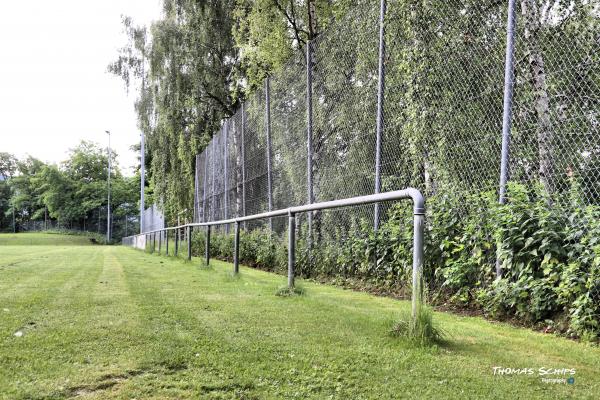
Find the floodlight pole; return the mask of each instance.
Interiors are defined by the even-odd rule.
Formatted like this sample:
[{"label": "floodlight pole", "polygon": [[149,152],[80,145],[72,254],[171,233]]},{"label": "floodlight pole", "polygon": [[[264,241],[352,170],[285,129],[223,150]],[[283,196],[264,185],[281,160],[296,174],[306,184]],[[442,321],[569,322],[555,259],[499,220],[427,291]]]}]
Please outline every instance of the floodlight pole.
[{"label": "floodlight pole", "polygon": [[108,189],[107,212],[107,226],[106,239],[109,243],[111,239],[111,228],[110,224],[111,218],[111,208],[110,204],[111,200],[111,188],[110,184],[111,170],[111,153],[110,136],[111,134],[109,130],[104,131],[108,134],[108,175],[107,179]]},{"label": "floodlight pole", "polygon": [[143,215],[144,217],[145,201],[145,190],[144,192],[145,186],[145,137],[143,131],[141,134],[141,151],[140,155],[141,157],[140,176],[141,174],[140,183],[140,233],[144,233],[144,220]]}]

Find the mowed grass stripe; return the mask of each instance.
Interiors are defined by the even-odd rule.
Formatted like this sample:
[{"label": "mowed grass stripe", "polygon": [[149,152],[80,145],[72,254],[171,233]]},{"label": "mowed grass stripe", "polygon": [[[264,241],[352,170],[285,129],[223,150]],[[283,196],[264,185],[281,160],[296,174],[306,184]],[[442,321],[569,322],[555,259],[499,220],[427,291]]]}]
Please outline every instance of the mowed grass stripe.
[{"label": "mowed grass stripe", "polygon": [[[352,349],[347,359],[349,364],[360,364],[362,354],[368,355],[361,360],[371,362],[384,370],[391,372],[403,364],[410,370],[422,368],[423,375],[436,377],[447,383],[445,376],[451,375],[463,389],[468,387],[474,371],[480,374],[490,384],[481,389],[481,378],[474,382],[473,389],[480,393],[492,396],[498,386],[497,378],[490,376],[491,367],[501,360],[506,348],[498,347],[487,353],[477,353],[479,359],[468,368],[455,368],[456,355],[445,359],[444,352],[431,355],[430,364],[422,362],[410,366],[412,356],[387,358],[378,356],[383,346],[387,346],[387,351],[398,351],[398,356],[403,354],[402,346],[385,335],[386,322],[395,315],[394,308],[407,307],[406,303],[374,298],[367,295],[317,285],[307,284],[310,295],[305,298],[273,300],[273,293],[282,278],[254,270],[242,269],[242,279],[229,278],[230,265],[217,262],[212,263],[218,267],[214,271],[198,270],[198,259],[192,264],[144,255],[148,261],[144,270],[138,270],[136,274],[142,273],[149,279],[143,286],[152,293],[165,293],[165,301],[180,311],[170,313],[183,321],[189,319],[180,310],[188,308],[187,315],[195,315],[204,328],[210,328],[209,334],[218,338],[219,350],[231,343],[235,344],[231,351],[237,355],[240,364],[254,361],[254,367],[261,367],[255,363],[262,360],[261,354],[272,367],[280,354],[270,349],[287,349],[296,350],[302,359],[302,347],[309,344],[316,354],[340,358],[340,342]],[[240,289],[252,285],[252,277],[259,275],[262,281],[271,282],[248,299]],[[375,313],[360,309],[360,303],[367,305],[372,299],[376,303],[387,303],[386,312]],[[511,393],[516,395],[520,393],[519,385],[500,385],[499,394]],[[376,381],[371,373],[371,381],[363,385],[380,392],[386,390],[376,386],[380,383],[387,384],[386,377],[381,376],[381,382]],[[404,393],[411,393],[410,387],[414,386],[414,394],[424,393],[418,384],[408,382]],[[540,395],[546,391],[544,387],[533,385],[532,389]],[[542,365],[546,365],[547,357],[532,357]],[[349,314],[348,309],[359,308],[358,316]],[[432,388],[431,393],[440,395],[440,388]],[[257,350],[253,360],[248,359],[253,349]],[[499,326],[500,330],[515,330],[511,327]],[[185,282],[195,283],[189,291]],[[549,338],[535,334],[542,342]],[[206,280],[200,279],[206,273],[211,274]],[[218,293],[214,292],[215,281],[219,288]],[[479,321],[477,323],[489,326],[489,322]],[[365,321],[359,320],[369,315],[373,316]],[[207,307],[212,310],[208,313],[201,311]],[[158,282],[160,287],[153,287],[152,282]],[[412,378],[400,375],[400,380]],[[354,302],[357,307],[347,307]],[[454,321],[459,317],[449,316]],[[166,263],[161,266],[158,259]],[[429,357],[427,353],[420,358]],[[242,298],[244,305],[239,304]]]},{"label": "mowed grass stripe", "polygon": [[[118,247],[81,246],[75,254],[66,249],[58,251],[50,268],[55,271],[36,284],[41,292],[63,291],[64,296],[33,297],[33,302],[45,303],[47,323],[34,330],[45,335],[2,338],[12,346],[0,348],[1,365],[12,371],[9,379],[0,377],[0,398],[139,398],[171,399],[190,398],[313,398],[450,398],[595,398],[600,389],[596,375],[600,365],[600,352],[598,348],[481,319],[436,313],[435,318],[451,336],[450,345],[422,350],[387,335],[387,331],[400,310],[409,308],[408,303],[301,281],[308,293],[303,297],[281,298],[274,295],[277,288],[285,284],[285,277],[245,268],[238,278],[231,277],[231,264],[212,261],[212,268],[199,267],[201,261],[195,258],[193,263]],[[544,385],[537,376],[497,377],[492,374],[492,366],[515,367],[556,367],[577,368],[575,385]],[[21,302],[14,294],[3,299],[5,304]],[[28,343],[20,353],[14,343]],[[0,286],[6,273],[0,269]]]},{"label": "mowed grass stripe", "polygon": [[[22,271],[33,270],[38,274],[29,274],[22,282],[18,281],[19,271],[11,271],[13,287],[7,288],[0,296],[5,312],[1,328],[4,350],[0,356],[13,358],[19,368],[9,369],[0,379],[6,379],[12,387],[24,375],[34,377],[38,376],[44,378],[19,383],[18,389],[56,386],[55,378],[62,376],[70,376],[68,372],[73,365],[70,355],[80,352],[69,343],[77,340],[77,336],[73,335],[73,328],[79,325],[75,319],[84,317],[83,311],[87,310],[80,298],[90,292],[91,282],[97,274],[93,267],[102,259],[100,252],[83,254],[72,248],[64,248],[56,252],[63,257],[53,257],[35,265],[23,264]],[[54,356],[44,358],[41,348]],[[13,336],[16,331],[22,332],[22,337]]]}]

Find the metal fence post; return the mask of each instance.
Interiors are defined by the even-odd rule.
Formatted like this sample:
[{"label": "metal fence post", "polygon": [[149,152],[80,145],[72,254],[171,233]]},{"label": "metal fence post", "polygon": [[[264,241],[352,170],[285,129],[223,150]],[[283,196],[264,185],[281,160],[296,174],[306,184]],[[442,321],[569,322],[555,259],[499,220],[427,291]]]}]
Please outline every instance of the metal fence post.
[{"label": "metal fence post", "polygon": [[207,183],[208,177],[207,179],[208,171],[208,158],[209,148],[208,145],[204,153],[204,165],[203,188],[203,193],[202,218],[202,222],[205,222],[207,218]]},{"label": "metal fence post", "polygon": [[175,236],[175,243],[174,256],[176,257],[178,256],[179,244],[179,228],[178,228],[174,230]]},{"label": "metal fence post", "polygon": [[199,178],[199,166],[200,156],[198,153],[195,158],[195,163],[194,186],[194,222],[199,222],[200,218],[200,213]]},{"label": "metal fence post", "polygon": [[[265,126],[266,130],[267,162],[267,179],[268,201],[268,211],[272,211],[273,207],[272,188],[272,155],[271,132],[270,87],[270,79],[268,76],[265,80]],[[271,232],[273,228],[272,223],[272,218],[269,218],[269,227]]]},{"label": "metal fence post", "polygon": [[216,160],[215,153],[216,141],[213,139],[210,146],[211,150],[212,166],[211,164],[212,173],[211,196],[211,201],[210,220],[213,221],[214,219],[214,215],[216,207],[215,208],[216,199],[215,186],[216,170],[215,166]]},{"label": "metal fence post", "polygon": [[205,240],[205,258],[206,264],[208,267],[210,260],[210,244],[211,226],[209,225],[208,224],[207,228]]},{"label": "metal fence post", "polygon": [[[385,30],[384,19],[386,11],[386,0],[381,0],[380,4],[379,31],[379,53],[377,107],[376,136],[375,161],[375,194],[380,193],[381,187],[381,152],[384,117],[383,109],[384,105],[385,81],[385,67],[384,63],[385,51]],[[374,211],[374,230],[378,230],[380,219],[380,204],[375,202]]]},{"label": "metal fence post", "polygon": [[156,232],[154,232],[152,238],[152,253],[155,253],[156,251]]},{"label": "metal fence post", "polygon": [[295,232],[296,218],[294,213],[290,212],[288,214],[288,278],[288,285],[289,289],[294,288],[295,282]]},{"label": "metal fence post", "polygon": [[167,230],[165,230],[165,246],[166,256],[169,256],[169,237],[168,235],[169,231]]},{"label": "metal fence post", "polygon": [[[313,137],[313,118],[312,95],[312,41],[307,41],[306,48],[306,100],[307,122],[307,191],[308,203],[310,204],[314,203],[313,178],[313,145],[312,141]],[[309,248],[312,246],[312,227],[313,213],[309,212],[307,216],[308,222],[308,232]]]},{"label": "metal fence post", "polygon": [[235,223],[235,227],[234,248],[234,274],[238,274],[239,272],[239,258],[240,236],[240,224],[237,220]]},{"label": "metal fence post", "polygon": [[186,230],[187,238],[187,260],[190,261],[192,257],[191,246],[191,228],[189,225]]},{"label": "metal fence post", "polygon": [[421,306],[423,298],[422,287],[423,260],[424,234],[424,209],[422,213],[414,212],[413,221],[414,226],[413,229],[413,266],[412,289],[412,318],[415,319],[418,311]]},{"label": "metal fence post", "polygon": [[[228,133],[229,129],[228,128],[229,124],[227,119],[223,126],[223,134],[224,138],[223,142],[224,146],[224,150],[223,154],[224,160],[224,219],[228,219],[228,174]],[[228,223],[225,227],[225,231],[228,235],[229,231],[229,227]]]},{"label": "metal fence post", "polygon": [[[242,216],[246,216],[246,174],[245,151],[245,126],[246,122],[245,113],[245,105],[243,102],[241,105],[241,152],[242,174]],[[243,225],[246,230],[246,222],[244,221]]]},{"label": "metal fence post", "polygon": [[159,231],[158,242],[158,254],[161,254],[161,250],[162,238],[163,231],[161,231],[163,230]]},{"label": "metal fence post", "polygon": [[[506,46],[504,88],[503,110],[502,143],[499,194],[499,203],[504,205],[506,198],[506,187],[509,177],[510,138],[512,117],[512,108],[514,84],[514,50],[515,32],[516,14],[515,12],[516,0],[509,0],[508,9]],[[500,257],[497,256],[496,263],[496,276],[501,278],[502,274],[501,262]]]}]

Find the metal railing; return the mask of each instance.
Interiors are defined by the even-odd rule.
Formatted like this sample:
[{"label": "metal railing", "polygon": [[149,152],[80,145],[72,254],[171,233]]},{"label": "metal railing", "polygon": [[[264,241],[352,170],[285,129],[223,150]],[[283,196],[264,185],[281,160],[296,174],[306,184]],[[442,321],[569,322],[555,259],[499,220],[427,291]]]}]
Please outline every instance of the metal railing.
[{"label": "metal railing", "polygon": [[[138,239],[143,238],[144,247],[150,242],[153,251],[156,247],[156,237],[158,233],[159,247],[160,252],[163,234],[165,238],[166,252],[168,256],[168,231],[173,230],[177,233],[184,229],[187,240],[187,259],[191,260],[192,256],[191,247],[191,230],[195,227],[206,227],[205,254],[206,266],[210,261],[210,234],[212,226],[235,224],[234,251],[234,274],[239,273],[240,226],[242,222],[285,216],[288,215],[288,287],[292,289],[295,285],[295,269],[296,215],[302,213],[328,209],[356,206],[398,200],[411,199],[413,204],[413,244],[412,297],[412,314],[415,315],[422,299],[422,275],[424,251],[424,215],[425,211],[424,198],[419,190],[412,188],[407,189],[363,196],[309,204],[241,217],[215,221],[186,224],[147,232],[137,235],[122,238],[122,244],[137,247]],[[175,255],[178,256],[179,246],[179,235],[175,234]]]}]

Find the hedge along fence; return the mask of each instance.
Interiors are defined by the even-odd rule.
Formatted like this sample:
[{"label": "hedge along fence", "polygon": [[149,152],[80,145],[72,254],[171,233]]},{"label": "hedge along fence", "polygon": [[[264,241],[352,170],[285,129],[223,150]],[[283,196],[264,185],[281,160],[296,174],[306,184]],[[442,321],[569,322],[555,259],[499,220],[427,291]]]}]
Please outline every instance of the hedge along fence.
[{"label": "hedge along fence", "polygon": [[[600,336],[600,207],[595,205],[582,206],[578,200],[578,186],[573,182],[568,196],[548,208],[548,197],[541,186],[528,186],[513,183],[508,186],[506,205],[498,205],[496,191],[476,193],[466,197],[448,194],[431,197],[427,201],[424,278],[429,302],[479,310],[489,317],[500,319],[516,318],[529,324],[587,340],[597,340]],[[388,219],[374,232],[371,219],[355,218],[348,230],[339,230],[324,234],[312,249],[305,238],[297,241],[297,274],[303,277],[359,285],[373,291],[389,293],[401,297],[408,297],[411,283],[412,237],[409,209],[399,203],[388,211]],[[287,266],[287,248],[285,235],[273,233],[266,227],[241,232],[240,263],[274,272],[285,273]],[[211,239],[211,255],[224,260],[233,260],[234,235],[214,232]],[[201,256],[206,235],[200,230],[193,233],[192,246],[194,253]],[[504,273],[501,279],[496,278],[494,265],[497,253],[501,255]],[[582,217],[591,222],[584,227],[578,222]],[[299,229],[307,229],[305,220]]]},{"label": "hedge along fence", "polygon": [[[524,319],[534,323],[547,323],[553,328],[576,336],[598,337],[597,283],[595,243],[596,210],[600,203],[600,35],[600,20],[596,3],[585,1],[547,3],[530,1],[512,2],[510,17],[505,3],[487,0],[478,2],[387,2],[387,12],[383,3],[360,0],[352,10],[297,53],[228,119],[196,160],[194,221],[207,221],[242,216],[303,203],[414,186],[429,199],[427,268],[430,297],[482,309],[491,315]],[[364,280],[381,287],[403,287],[406,283],[404,266],[409,257],[402,224],[392,225],[403,214],[396,209],[365,207],[351,213],[326,212],[311,214],[300,224],[300,242],[305,244],[297,258],[307,276],[345,276]],[[504,185],[504,178],[511,182],[506,208],[496,206]],[[269,227],[275,241],[285,225],[274,220]],[[263,230],[265,225],[247,224],[243,228]],[[275,266],[260,262],[263,267],[277,268],[277,259],[269,255]],[[507,30],[514,41],[514,49],[507,45]],[[261,261],[271,253],[261,247]],[[372,228],[381,221],[381,232]]]}]

